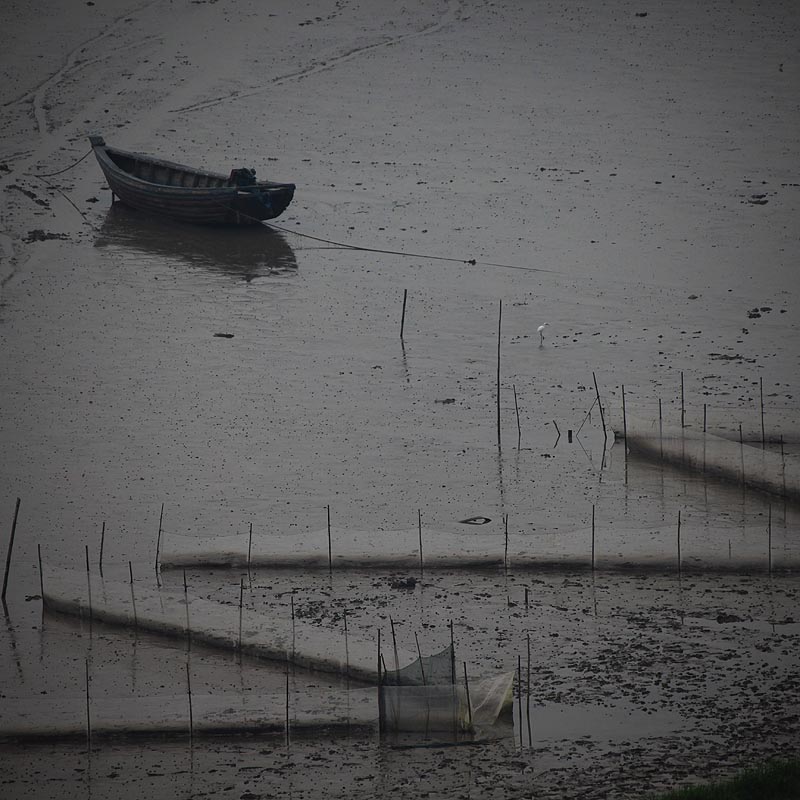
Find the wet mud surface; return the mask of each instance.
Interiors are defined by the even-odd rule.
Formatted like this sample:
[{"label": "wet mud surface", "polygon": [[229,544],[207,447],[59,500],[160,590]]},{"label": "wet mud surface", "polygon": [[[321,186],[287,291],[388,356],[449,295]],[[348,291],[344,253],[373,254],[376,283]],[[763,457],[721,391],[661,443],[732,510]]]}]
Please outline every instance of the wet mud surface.
[{"label": "wet mud surface", "polygon": [[[36,545],[50,563],[82,569],[86,545],[95,566],[105,522],[104,563],[152,581],[161,503],[164,530],[203,538],[244,532],[297,537],[299,546],[331,516],[339,529],[366,531],[391,549],[391,531],[417,524],[469,535],[463,519],[486,517],[485,531],[509,530],[545,554],[586,566],[594,508],[599,562],[631,563],[631,572],[431,573],[404,589],[410,573],[302,575],[256,571],[246,602],[286,614],[289,591],[307,622],[336,628],[344,608],[366,637],[391,616],[409,648],[415,631],[426,648],[446,644],[449,618],[476,674],[515,668],[531,637],[531,738],[519,719],[494,742],[452,747],[334,735],[305,740],[154,741],[73,745],[3,746],[2,795],[9,797],[373,797],[639,797],[647,790],[725,773],[765,756],[797,754],[797,582],[783,567],[798,557],[798,511],[782,499],[631,458],[605,438],[596,406],[593,373],[610,414],[619,415],[623,383],[630,413],[680,425],[682,375],[686,424],[730,439],[768,448],[798,458],[797,148],[800,21],[795,4],[686,3],[664,10],[550,3],[418,2],[399,10],[389,3],[112,2],[65,10],[10,3],[0,17],[15,46],[1,56],[7,79],[0,96],[0,445],[0,502],[9,526],[16,496],[22,501],[1,641],[0,685],[5,698],[82,696],[85,658],[92,656],[94,690],[114,697],[180,692],[187,654],[184,643],[95,629],[40,613]],[[299,187],[277,230],[208,232],[146,218],[114,205],[92,156],[55,176],[86,154],[90,132],[115,145],[222,172],[239,165]],[[199,649],[189,656],[200,686],[255,693],[283,686],[281,669]],[[682,512],[684,557],[721,557],[735,574],[636,574],[638,561],[673,558],[677,511]],[[201,596],[236,603],[238,572],[191,570],[191,585]],[[499,447],[496,395],[499,303],[502,303]],[[343,244],[437,256],[451,261],[347,249]],[[335,682],[296,672],[293,689]]]}]

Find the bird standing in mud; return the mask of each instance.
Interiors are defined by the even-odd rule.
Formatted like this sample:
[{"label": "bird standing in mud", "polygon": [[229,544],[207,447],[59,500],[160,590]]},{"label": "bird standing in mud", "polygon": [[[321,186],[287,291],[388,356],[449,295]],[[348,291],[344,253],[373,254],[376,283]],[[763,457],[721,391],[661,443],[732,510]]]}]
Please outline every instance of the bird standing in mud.
[{"label": "bird standing in mud", "polygon": [[544,339],[544,331],[545,327],[549,324],[545,322],[537,328],[537,332],[539,333],[540,337],[540,346],[543,345]]}]

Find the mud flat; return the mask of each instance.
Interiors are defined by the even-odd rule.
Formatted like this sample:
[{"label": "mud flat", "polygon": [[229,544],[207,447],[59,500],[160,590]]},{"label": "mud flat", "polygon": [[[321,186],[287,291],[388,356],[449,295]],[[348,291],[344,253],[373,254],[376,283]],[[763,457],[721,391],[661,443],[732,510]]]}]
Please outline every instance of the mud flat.
[{"label": "mud flat", "polygon": [[[480,675],[527,666],[527,636],[531,637],[531,730],[525,696],[512,730],[477,747],[343,735],[285,746],[280,735],[217,741],[3,748],[4,797],[340,796],[639,797],[645,789],[732,771],[762,756],[797,754],[797,576],[779,567],[796,562],[800,511],[759,491],[641,459],[607,442],[595,408],[594,374],[605,405],[619,405],[622,385],[637,415],[699,430],[706,406],[710,434],[756,442],[763,424],[786,443],[787,475],[797,459],[798,299],[798,20],[796,2],[777,0],[766,10],[718,1],[637,10],[621,0],[598,6],[425,0],[408,4],[331,2],[107,2],[64,7],[33,0],[1,5],[6,80],[0,88],[0,340],[0,517],[22,500],[2,641],[1,701],[81,703],[88,657],[94,699],[182,696],[188,659],[198,695],[281,693],[286,673],[262,661],[149,635],[41,614],[36,551],[60,568],[81,570],[87,546],[95,575],[104,528],[106,573],[132,562],[136,581],[154,581],[159,511],[164,503],[163,533],[207,541],[234,536],[236,558],[252,522],[260,556],[313,545],[316,570],[217,568],[186,567],[191,592],[236,618],[243,576],[246,611],[290,620],[291,607],[325,639],[348,624],[365,641],[394,624],[403,649],[447,647],[452,617],[460,656]],[[218,171],[244,166],[299,187],[277,230],[234,239],[118,212],[87,149],[92,132],[119,146]],[[581,567],[579,572],[411,570],[418,513],[425,530],[460,537],[498,559],[508,514],[511,549]],[[384,553],[404,530],[403,561],[386,570],[325,570],[327,508],[336,539],[366,531]],[[291,691],[342,688],[337,676],[296,670]],[[183,577],[173,570],[158,577],[178,597]],[[478,515],[489,520],[479,531],[462,523]],[[594,518],[596,571],[588,571]],[[681,563],[675,551],[681,513]]]}]

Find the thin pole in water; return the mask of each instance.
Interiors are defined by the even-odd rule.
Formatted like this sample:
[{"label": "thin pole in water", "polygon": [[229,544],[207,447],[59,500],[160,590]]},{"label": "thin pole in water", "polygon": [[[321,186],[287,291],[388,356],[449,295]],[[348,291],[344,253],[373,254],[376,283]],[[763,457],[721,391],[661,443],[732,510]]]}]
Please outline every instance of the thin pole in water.
[{"label": "thin pole in water", "polygon": [[422,529],[421,516],[421,511],[422,510],[418,509],[418,525],[419,547],[420,569],[420,573],[422,574],[424,570],[423,551]]},{"label": "thin pole in water", "polygon": [[508,564],[508,516],[507,512],[504,516],[504,568],[507,572]]},{"label": "thin pole in water", "polygon": [[595,506],[593,503],[592,508],[592,525],[591,532],[592,530],[591,547],[591,566],[593,573],[595,570]]},{"label": "thin pole in water", "polygon": [[518,430],[518,449],[521,442],[521,427],[519,409],[518,405],[518,401],[515,384],[512,387],[514,398],[516,418]]},{"label": "thin pole in water", "polygon": [[662,402],[660,398],[658,399],[659,419],[659,432],[660,452],[660,456],[663,461],[663,433]]},{"label": "thin pole in water", "polygon": [[103,520],[101,534],[101,539],[99,557],[99,571],[102,578],[103,575],[103,562],[104,544],[106,523]]},{"label": "thin pole in water", "polygon": [[523,692],[522,683],[521,660],[521,655],[518,653],[518,670],[517,674],[518,704],[519,735],[520,739],[520,747],[523,747],[523,732],[522,701],[522,690]]},{"label": "thin pole in water", "polygon": [[2,591],[2,601],[5,602],[13,548],[21,499],[17,497],[10,539],[7,554]]},{"label": "thin pole in water", "polygon": [[134,590],[134,580],[132,570],[132,564],[129,560],[129,565],[130,585],[132,604],[134,619],[134,627],[135,631],[138,631],[138,619],[137,615],[135,599]]},{"label": "thin pole in water", "polygon": [[426,680],[422,658],[421,650],[419,644],[417,632],[415,630],[414,636],[420,664],[420,669],[422,682],[423,686],[426,686]]},{"label": "thin pole in water", "polygon": [[287,658],[285,677],[285,720],[286,742],[288,748],[290,744],[290,723],[289,702],[290,694],[289,671],[289,664]]},{"label": "thin pole in water", "polygon": [[379,733],[383,735],[385,723],[383,709],[383,681],[382,664],[381,641],[381,631],[378,627],[377,634],[377,664],[378,686],[378,702],[379,724]]},{"label": "thin pole in water", "polygon": [[685,427],[685,406],[684,383],[684,373],[682,370],[680,374],[681,382],[681,428]]},{"label": "thin pole in water", "polygon": [[164,508],[164,504],[162,501],[161,507],[157,539],[157,543],[155,559],[155,569],[157,576],[159,572],[160,552],[160,545],[161,543]]},{"label": "thin pole in water", "polygon": [[760,395],[761,426],[762,440],[762,449],[766,448],[765,447],[765,435],[764,412],[763,383],[763,377],[759,377]]},{"label": "thin pole in water", "polygon": [[627,426],[626,411],[625,388],[623,383],[621,386],[622,401],[623,419],[623,426],[624,442],[625,442],[624,449],[625,455],[627,458]]},{"label": "thin pole in water", "polygon": [[186,667],[186,673],[188,697],[190,732],[190,741],[193,741],[193,710],[192,693],[189,661],[187,659],[185,667]]},{"label": "thin pole in water", "polygon": [[597,382],[596,376],[594,372],[592,372],[594,384],[595,385],[597,401],[601,417],[601,421],[603,426],[604,436],[607,440],[607,431],[605,421],[604,412]]},{"label": "thin pole in water", "polygon": [[390,627],[391,631],[394,655],[395,663],[395,670],[399,686],[399,660],[397,646],[394,623],[392,616],[389,617],[390,623]]},{"label": "thin pole in water", "polygon": [[472,711],[470,695],[467,668],[466,661],[463,664],[464,671],[465,689],[468,708],[468,716],[470,727],[472,726]]},{"label": "thin pole in water", "polygon": [[772,549],[771,545],[772,539],[772,522],[771,503],[768,507],[768,571],[770,575],[772,572],[772,562],[771,553]]},{"label": "thin pole in water", "polygon": [[86,707],[87,739],[88,747],[91,751],[91,719],[90,712],[89,665],[88,655],[85,659],[85,687]]},{"label": "thin pole in water", "polygon": [[253,525],[250,521],[249,530],[248,546],[247,563],[248,576],[252,584],[252,581],[250,574],[251,564],[252,543]]},{"label": "thin pole in water", "polygon": [[332,552],[331,529],[331,520],[330,505],[326,505],[327,513],[327,527],[329,566],[329,574],[333,575],[332,574]]},{"label": "thin pole in water", "polygon": [[679,576],[681,573],[681,512],[682,511],[678,510],[677,529],[677,556],[678,570]]},{"label": "thin pole in water", "polygon": [[400,336],[401,342],[404,338],[404,326],[406,309],[407,299],[408,294],[407,289],[404,289],[403,301],[402,310],[401,321]]},{"label": "thin pole in water", "polygon": [[501,430],[500,407],[500,386],[501,364],[501,336],[502,314],[502,300],[499,300],[499,307],[498,328],[497,351],[497,366],[496,389],[497,431],[497,439],[498,449],[501,445]]},{"label": "thin pole in water", "polygon": [[527,675],[526,698],[526,711],[529,745],[532,748],[532,734],[531,729],[530,706],[531,671],[531,657],[530,634],[528,631],[527,636]]},{"label": "thin pole in water", "polygon": [[452,683],[455,684],[456,680],[456,660],[455,656],[454,633],[454,626],[453,621],[451,618],[449,621],[450,634],[451,648],[451,665]]},{"label": "thin pole in water", "polygon": [[88,600],[89,616],[89,624],[90,638],[92,634],[93,617],[92,602],[91,586],[90,571],[89,558],[88,545],[85,545],[85,556],[87,579]]},{"label": "thin pole in water", "polygon": [[43,577],[43,572],[41,552],[41,548],[39,543],[37,543],[37,551],[39,572],[40,582],[40,591],[42,599],[43,607],[44,605],[44,600]]},{"label": "thin pole in water", "polygon": [[346,668],[346,675],[349,680],[349,655],[348,636],[347,613],[346,609],[343,609],[344,634],[345,642]]},{"label": "thin pole in water", "polygon": [[243,604],[243,578],[240,578],[240,586],[239,609],[239,617],[238,640],[238,647],[240,659],[241,659],[242,647],[242,626]]}]

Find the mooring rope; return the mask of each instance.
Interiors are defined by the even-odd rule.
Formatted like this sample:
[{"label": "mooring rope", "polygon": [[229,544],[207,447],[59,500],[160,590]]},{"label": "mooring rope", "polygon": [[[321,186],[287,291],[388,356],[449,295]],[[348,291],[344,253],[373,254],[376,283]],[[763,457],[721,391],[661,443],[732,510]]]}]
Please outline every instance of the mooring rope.
[{"label": "mooring rope", "polygon": [[91,149],[86,153],[79,159],[75,162],[69,166],[61,170],[54,172],[41,174],[32,172],[26,173],[35,177],[39,177],[43,178],[52,177],[63,173],[75,167],[92,153],[93,149]]},{"label": "mooring rope", "polygon": [[556,273],[558,271],[542,268],[529,267],[518,265],[480,261],[473,259],[465,259],[428,254],[415,253],[404,251],[385,249],[344,243],[304,233],[275,224],[270,221],[262,221],[262,224],[277,230],[327,244],[336,247],[364,252],[369,252],[394,255],[405,257],[418,258],[468,264],[473,266],[477,265],[536,272]]}]

